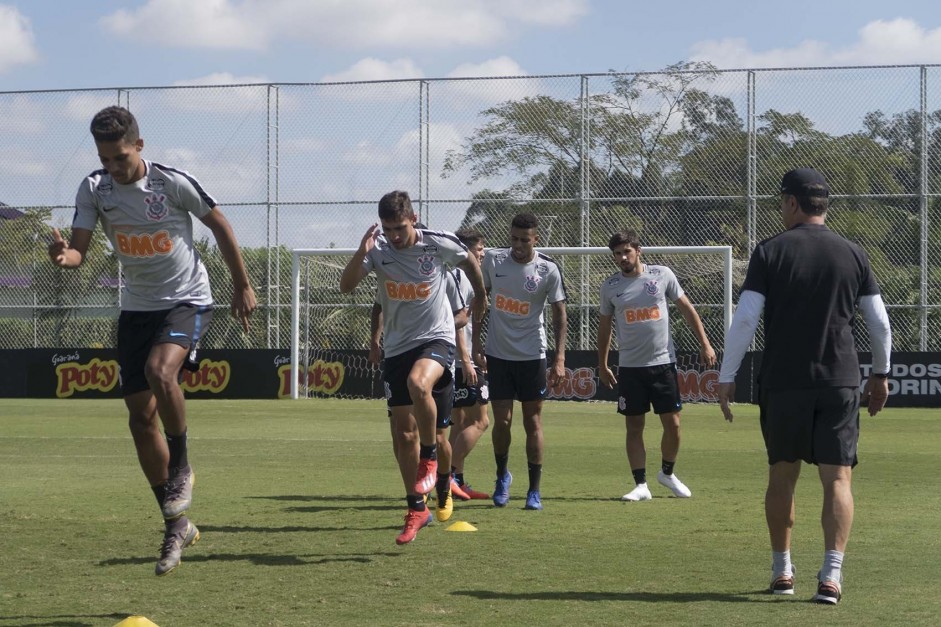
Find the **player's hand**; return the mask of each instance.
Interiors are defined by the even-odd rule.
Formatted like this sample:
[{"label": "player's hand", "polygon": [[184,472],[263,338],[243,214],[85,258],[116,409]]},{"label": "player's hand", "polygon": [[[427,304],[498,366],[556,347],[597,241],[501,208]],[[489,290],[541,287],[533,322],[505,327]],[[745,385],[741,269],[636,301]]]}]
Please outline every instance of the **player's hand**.
[{"label": "player's hand", "polygon": [[374,366],[379,367],[381,360],[381,348],[378,343],[371,343],[370,344],[368,357],[367,358],[368,363]]},{"label": "player's hand", "polygon": [[379,223],[373,223],[367,230],[360,243],[360,250],[365,254],[369,252],[375,245],[378,237],[381,232]]},{"label": "player's hand", "polygon": [[52,228],[53,241],[48,246],[48,254],[52,262],[59,267],[67,267],[67,258],[68,242],[63,239],[58,229]]},{"label": "player's hand", "polygon": [[720,407],[726,421],[731,423],[733,420],[733,414],[730,407],[731,400],[734,399],[735,391],[735,382],[730,383],[720,383],[718,387],[718,396]]},{"label": "player's hand", "polygon": [[467,387],[473,387],[477,385],[478,378],[473,363],[469,360],[466,361],[462,362],[462,368],[464,383]]},{"label": "player's hand", "polygon": [[714,350],[710,344],[700,349],[699,354],[700,359],[700,363],[710,367],[715,366],[717,362],[716,354]]},{"label": "player's hand", "polygon": [[482,346],[476,342],[473,347],[472,355],[474,363],[478,366],[482,373],[487,373],[487,359]]},{"label": "player's hand", "polygon": [[611,368],[606,365],[604,366],[599,366],[598,371],[599,379],[607,388],[612,389],[617,385],[617,379]]},{"label": "player's hand", "polygon": [[888,379],[879,377],[870,376],[867,381],[861,400],[861,404],[866,405],[870,416],[874,416],[884,408],[888,398]]},{"label": "player's hand", "polygon": [[554,387],[560,384],[565,379],[565,372],[564,361],[556,360],[547,374],[547,383],[549,387]]},{"label": "player's hand", "polygon": [[245,333],[249,332],[249,317],[255,310],[257,306],[255,294],[250,285],[243,288],[236,288],[233,293],[230,311],[230,313],[234,319],[239,320]]}]

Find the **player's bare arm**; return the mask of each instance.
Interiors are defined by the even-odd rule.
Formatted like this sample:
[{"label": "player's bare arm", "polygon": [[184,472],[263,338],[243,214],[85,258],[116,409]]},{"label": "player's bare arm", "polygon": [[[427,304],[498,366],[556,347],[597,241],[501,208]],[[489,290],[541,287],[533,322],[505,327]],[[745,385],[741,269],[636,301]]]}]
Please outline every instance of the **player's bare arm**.
[{"label": "player's bare arm", "polygon": [[373,248],[380,233],[380,228],[378,222],[368,228],[362,239],[359,247],[350,260],[344,269],[340,279],[339,288],[342,293],[348,293],[353,291],[368,273],[363,267],[363,261],[368,253]]},{"label": "player's bare arm", "polygon": [[367,362],[375,366],[379,366],[381,359],[381,349],[380,342],[382,335],[382,309],[380,303],[374,303],[371,309],[370,316],[370,337],[369,352]]},{"label": "player's bare arm", "polygon": [[255,310],[257,306],[256,297],[252,287],[233,231],[230,224],[218,207],[214,207],[208,214],[199,219],[212,231],[217,244],[230,273],[233,290],[230,311],[232,317],[240,321],[244,331],[247,333],[249,329],[249,317]]},{"label": "player's bare arm", "polygon": [[551,368],[547,376],[547,382],[550,386],[554,386],[564,379],[565,373],[565,349],[567,338],[567,314],[565,305],[565,301],[559,301],[551,304],[552,314],[552,321],[555,344],[555,357]]},{"label": "player's bare arm", "polygon": [[479,326],[488,311],[489,303],[479,264],[475,255],[470,255],[457,265],[464,271],[470,282],[475,294],[472,313],[475,326]]},{"label": "player's bare arm", "polygon": [[455,327],[456,331],[455,338],[457,358],[461,363],[461,368],[465,384],[469,386],[474,386],[478,383],[473,361],[465,341],[464,334],[459,330],[466,326],[468,319],[468,310],[464,309],[455,314]]},{"label": "player's bare arm", "polygon": [[704,329],[700,316],[686,295],[682,295],[675,303],[681,314],[684,318],[688,326],[692,329],[700,344],[700,358],[703,364],[709,366],[713,366],[717,363],[716,354],[709,341]]},{"label": "player's bare arm", "polygon": [[85,229],[77,228],[73,229],[71,240],[66,241],[62,237],[58,229],[54,228],[52,232],[53,239],[48,248],[48,253],[51,261],[56,265],[63,268],[77,268],[83,263],[92,235],[92,231]]},{"label": "player's bare arm", "polygon": [[610,349],[612,326],[612,315],[599,315],[599,322],[597,342],[598,364],[597,370],[600,381],[611,390],[617,383],[616,376],[608,365],[608,357]]}]

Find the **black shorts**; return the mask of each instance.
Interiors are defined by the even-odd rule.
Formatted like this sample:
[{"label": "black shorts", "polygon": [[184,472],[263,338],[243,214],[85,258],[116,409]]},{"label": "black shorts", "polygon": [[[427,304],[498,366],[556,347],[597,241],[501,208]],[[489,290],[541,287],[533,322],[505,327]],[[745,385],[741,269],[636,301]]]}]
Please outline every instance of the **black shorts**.
[{"label": "black shorts", "polygon": [[652,406],[655,413],[664,414],[677,412],[682,409],[682,404],[675,363],[645,367],[618,367],[618,413],[628,416],[646,414]]},{"label": "black shorts", "polygon": [[489,396],[491,400],[518,400],[522,402],[541,400],[545,398],[547,387],[546,378],[547,362],[546,358],[523,361],[510,361],[487,355]]},{"label": "black shorts", "polygon": [[406,352],[385,359],[383,376],[387,402],[389,407],[414,405],[407,387],[408,378],[413,367],[418,360],[425,358],[434,360],[444,367],[445,371],[433,388],[432,393],[438,406],[438,424],[442,422],[442,412],[446,417],[448,422],[438,428],[444,428],[449,424],[454,385],[452,370],[455,347],[444,340],[432,340]]},{"label": "black shorts", "polygon": [[854,467],[857,462],[857,448],[859,432],[859,390],[854,387],[829,388],[789,390],[760,390],[759,399],[761,428],[767,451],[769,465],[779,462],[794,462],[800,460],[813,464],[827,464]]},{"label": "black shorts", "polygon": [[470,407],[478,404],[485,405],[489,403],[489,391],[487,381],[479,368],[475,367],[478,383],[474,386],[467,386],[464,382],[462,368],[457,368],[455,375],[454,408]]},{"label": "black shorts", "polygon": [[182,367],[192,370],[198,369],[196,352],[199,340],[204,335],[212,317],[212,306],[201,306],[182,304],[171,309],[155,311],[122,311],[119,316],[118,331],[118,360],[120,365],[122,394],[126,396],[149,389],[145,374],[145,366],[154,345],[164,343],[176,344],[190,350],[189,356]]}]

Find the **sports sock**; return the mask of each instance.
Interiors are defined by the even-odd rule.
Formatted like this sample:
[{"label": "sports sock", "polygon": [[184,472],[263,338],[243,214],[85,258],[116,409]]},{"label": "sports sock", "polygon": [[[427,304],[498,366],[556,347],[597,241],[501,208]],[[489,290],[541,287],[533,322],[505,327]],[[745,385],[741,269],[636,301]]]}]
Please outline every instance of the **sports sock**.
[{"label": "sports sock", "polygon": [[841,582],[841,570],[844,557],[844,553],[836,550],[826,550],[823,565],[820,572],[820,580],[824,581],[829,579],[837,582]]},{"label": "sports sock", "polygon": [[542,464],[538,464],[528,463],[529,481],[529,491],[539,491],[540,487],[541,474],[542,470]]},{"label": "sports sock", "polygon": [[783,575],[791,575],[792,569],[790,551],[787,550],[782,552],[772,552],[772,557],[773,561],[772,568],[772,572],[775,577]]},{"label": "sports sock", "polygon": [[450,473],[438,473],[436,481],[436,490],[438,494],[439,498],[445,498],[450,487]]},{"label": "sports sock", "polygon": [[636,485],[638,485],[646,483],[646,472],[645,468],[641,468],[637,469],[632,469],[632,475]]},{"label": "sports sock", "polygon": [[436,444],[433,444],[429,446],[424,445],[420,445],[420,459],[425,459],[436,460]]},{"label": "sports sock", "polygon": [[456,482],[459,486],[463,486],[464,484],[464,474],[462,473],[453,473],[453,476]]},{"label": "sports sock", "polygon": [[177,435],[165,434],[166,441],[168,446],[170,458],[168,466],[172,475],[175,470],[185,467],[188,463],[187,454],[187,435],[185,429],[182,434]]},{"label": "sports sock", "polygon": [[670,461],[662,460],[662,470],[664,474],[669,476],[673,474],[673,470],[676,462],[674,461]]},{"label": "sports sock", "polygon": [[409,508],[418,511],[424,511],[426,508],[423,496],[419,495],[408,495],[406,497]]},{"label": "sports sock", "polygon": [[505,475],[507,471],[508,459],[508,453],[503,455],[495,454],[496,466],[497,466],[496,470],[497,476],[501,476]]},{"label": "sports sock", "polygon": [[158,506],[162,509],[166,496],[166,484],[164,483],[159,485],[151,486],[151,488],[158,502]]}]

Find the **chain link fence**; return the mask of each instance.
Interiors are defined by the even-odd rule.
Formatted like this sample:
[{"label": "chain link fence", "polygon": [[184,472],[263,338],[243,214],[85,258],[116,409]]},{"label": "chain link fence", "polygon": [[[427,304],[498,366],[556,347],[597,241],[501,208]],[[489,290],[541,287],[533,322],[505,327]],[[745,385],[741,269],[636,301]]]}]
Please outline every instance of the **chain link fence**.
[{"label": "chain link fence", "polygon": [[[720,71],[700,63],[684,63],[651,73],[393,81],[364,83],[247,85],[21,92],[0,92],[0,285],[0,348],[114,346],[121,270],[101,232],[97,232],[86,264],[77,271],[60,271],[47,261],[44,249],[54,226],[69,232],[77,183],[99,166],[88,123],[97,110],[116,103],[130,108],[140,120],[145,158],[190,171],[217,200],[234,228],[260,302],[248,335],[226,316],[218,315],[203,344],[212,348],[288,348],[290,341],[291,248],[356,247],[367,227],[376,221],[377,198],[393,189],[408,189],[423,222],[437,229],[477,228],[491,246],[505,245],[512,214],[528,210],[540,217],[543,246],[605,246],[611,231],[627,226],[640,230],[645,246],[732,245],[739,283],[752,248],[781,229],[777,185],[784,170],[809,164],[824,172],[832,186],[829,226],[867,249],[889,308],[896,350],[941,351],[941,65]],[[208,229],[197,223],[196,233],[220,310],[229,306],[228,272]],[[328,305],[331,290],[307,291],[312,307]],[[711,279],[691,269],[692,295]],[[695,350],[693,338],[678,329],[678,349]],[[860,328],[860,349],[868,349],[868,338]],[[567,276],[571,291],[583,276]],[[343,315],[324,311],[324,320]]]}]

